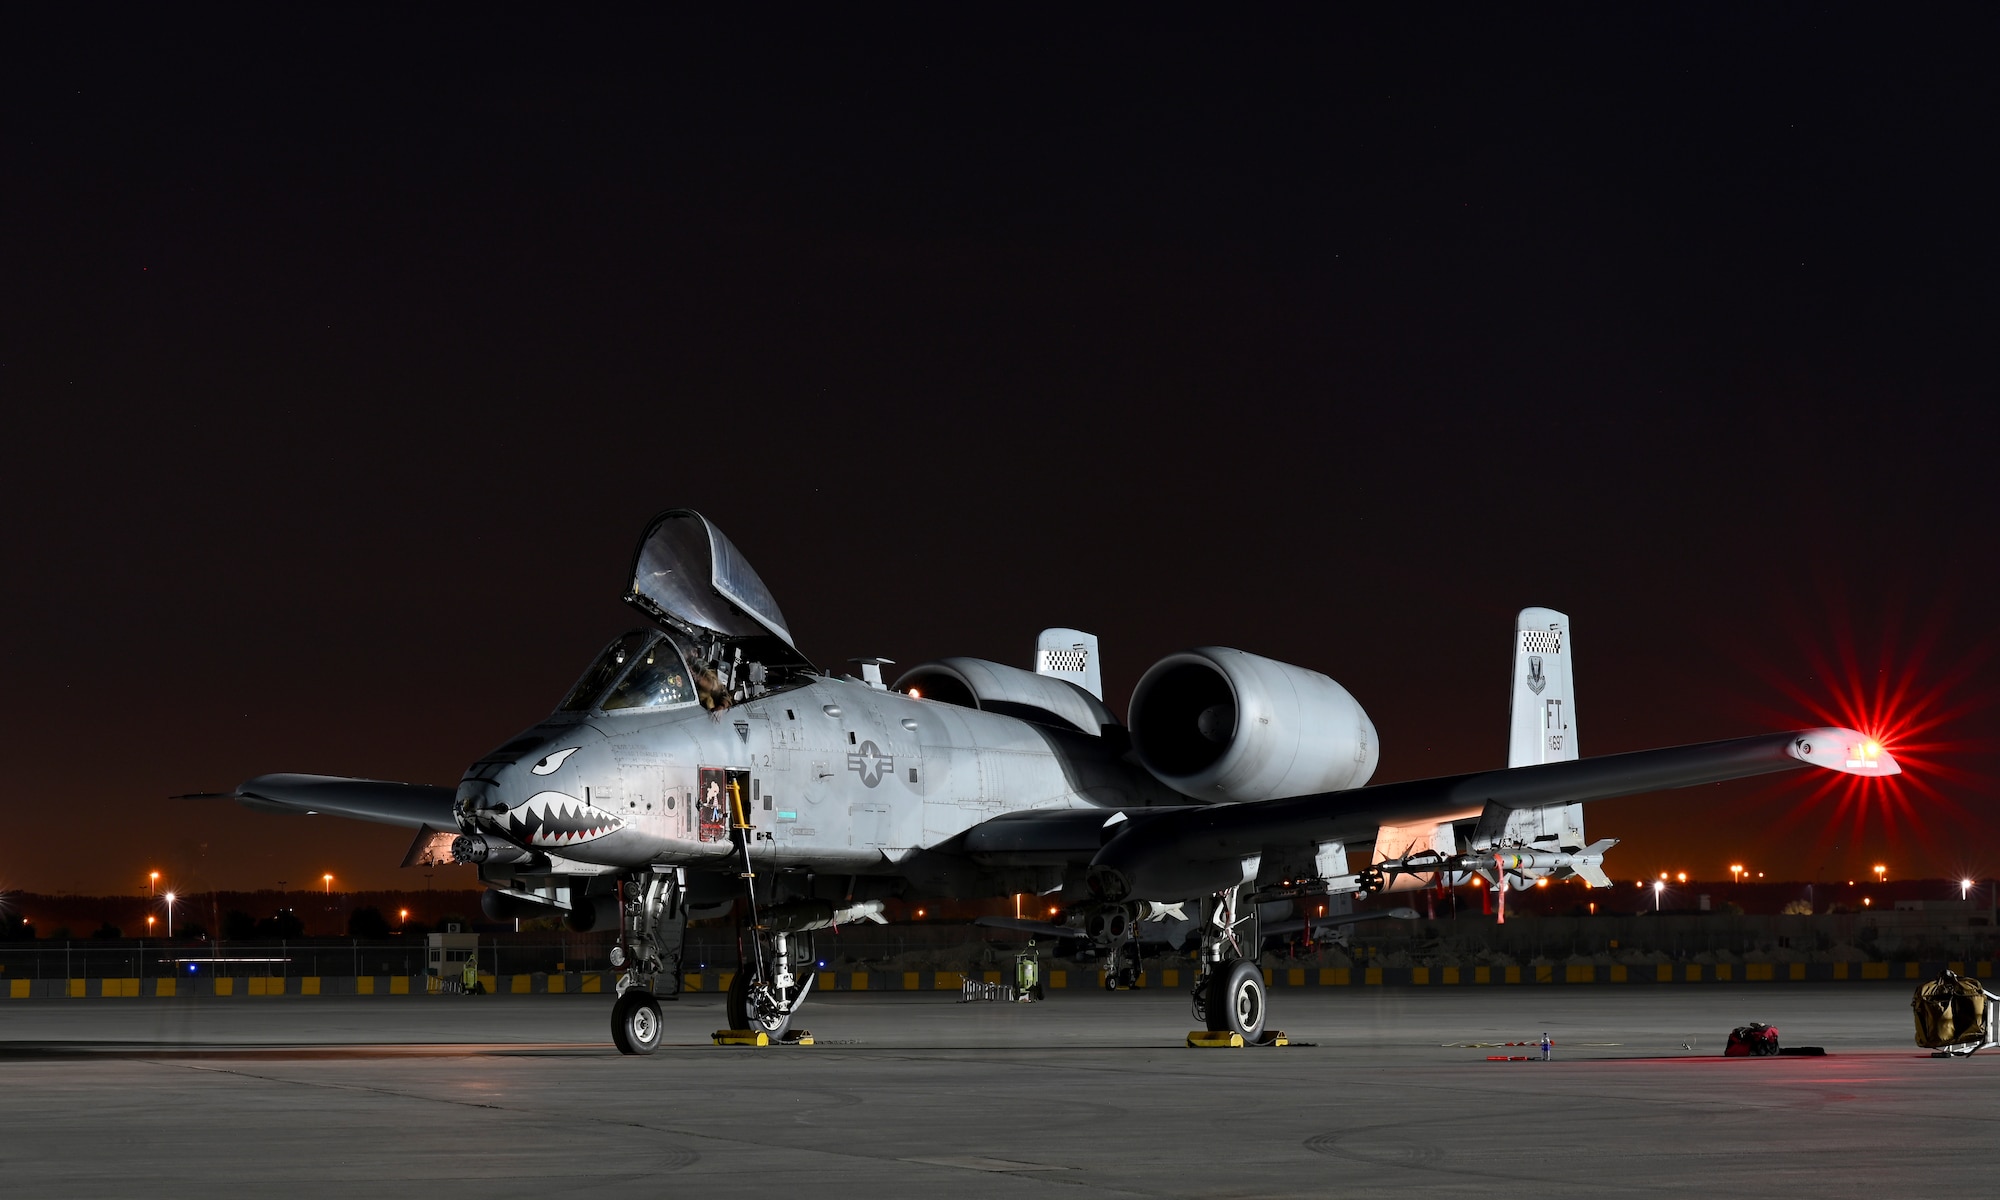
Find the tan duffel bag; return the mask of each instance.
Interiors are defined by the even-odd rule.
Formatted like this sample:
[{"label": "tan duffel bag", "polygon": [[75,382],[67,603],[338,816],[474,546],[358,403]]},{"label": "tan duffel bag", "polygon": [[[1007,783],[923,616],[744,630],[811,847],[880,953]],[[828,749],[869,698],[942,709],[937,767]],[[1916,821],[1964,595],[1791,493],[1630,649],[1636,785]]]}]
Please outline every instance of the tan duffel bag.
[{"label": "tan duffel bag", "polygon": [[1937,978],[1920,986],[1912,1000],[1916,1042],[1920,1047],[1960,1054],[1969,1054],[1980,1048],[2000,1043],[1993,1035],[1996,1015],[1992,1002],[1997,999],[1974,980],[1965,978],[1947,969]]}]

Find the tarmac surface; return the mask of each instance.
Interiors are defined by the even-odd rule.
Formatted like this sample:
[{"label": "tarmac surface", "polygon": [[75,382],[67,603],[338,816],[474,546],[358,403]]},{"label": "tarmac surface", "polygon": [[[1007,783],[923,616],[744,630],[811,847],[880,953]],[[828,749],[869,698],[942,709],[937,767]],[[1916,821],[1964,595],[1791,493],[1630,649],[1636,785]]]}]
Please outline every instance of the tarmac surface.
[{"label": "tarmac surface", "polygon": [[[1613,986],[1276,990],[1272,1023],[1306,1046],[1198,1051],[1182,1044],[1192,1023],[1179,993],[1054,992],[1042,1005],[958,1004],[956,994],[842,994],[813,999],[802,1022],[820,1039],[815,1047],[718,1048],[706,1036],[723,1021],[719,996],[692,996],[666,1007],[666,1046],[649,1058],[621,1058],[608,1043],[609,996],[373,997],[0,1001],[0,1192],[10,1195],[217,1197],[236,1187],[286,1195],[567,1196],[626,1183],[652,1194],[858,1196],[907,1194],[1137,1196],[1518,1195],[1892,1196],[1984,1193],[2000,1160],[2000,1053],[1936,1061],[1912,1044],[1907,984],[1798,984],[1625,988]],[[1827,1058],[1721,1059],[1727,1030],[1756,1019],[1778,1025],[1785,1045],[1824,1045]],[[1556,1039],[1554,1062],[1487,1062],[1536,1049],[1469,1044],[1535,1040],[1545,1029]]]}]

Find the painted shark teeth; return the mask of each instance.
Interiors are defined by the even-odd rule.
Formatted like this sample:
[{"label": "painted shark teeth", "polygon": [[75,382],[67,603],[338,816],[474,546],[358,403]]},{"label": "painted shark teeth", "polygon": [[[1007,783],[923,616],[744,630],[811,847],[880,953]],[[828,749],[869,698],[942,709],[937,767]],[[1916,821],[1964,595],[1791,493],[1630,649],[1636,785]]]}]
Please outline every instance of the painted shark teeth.
[{"label": "painted shark teeth", "polygon": [[524,846],[566,846],[596,839],[622,827],[623,819],[561,792],[547,791],[536,794],[507,813],[508,832],[511,839]]}]

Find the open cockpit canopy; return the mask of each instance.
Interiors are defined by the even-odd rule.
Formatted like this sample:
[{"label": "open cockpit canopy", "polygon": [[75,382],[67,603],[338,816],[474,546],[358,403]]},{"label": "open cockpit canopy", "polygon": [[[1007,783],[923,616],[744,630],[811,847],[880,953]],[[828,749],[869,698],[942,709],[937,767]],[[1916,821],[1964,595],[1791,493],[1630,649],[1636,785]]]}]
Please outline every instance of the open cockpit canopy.
[{"label": "open cockpit canopy", "polygon": [[738,549],[709,520],[693,510],[678,509],[665,512],[651,522],[639,541],[626,600],[655,620],[675,630],[700,637],[706,635],[739,645],[746,660],[754,659],[770,666],[810,666],[793,644],[786,622],[770,591]]}]

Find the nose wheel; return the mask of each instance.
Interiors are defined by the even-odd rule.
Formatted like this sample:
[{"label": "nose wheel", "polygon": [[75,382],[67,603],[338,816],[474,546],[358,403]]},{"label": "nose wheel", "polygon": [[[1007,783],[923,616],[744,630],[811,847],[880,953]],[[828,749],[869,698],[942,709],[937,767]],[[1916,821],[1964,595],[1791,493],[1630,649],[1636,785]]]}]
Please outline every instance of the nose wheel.
[{"label": "nose wheel", "polygon": [[611,1023],[613,1040],[621,1054],[634,1055],[650,1054],[659,1047],[663,1030],[662,1013],[659,1003],[651,993],[632,987],[622,993],[614,1004]]}]

